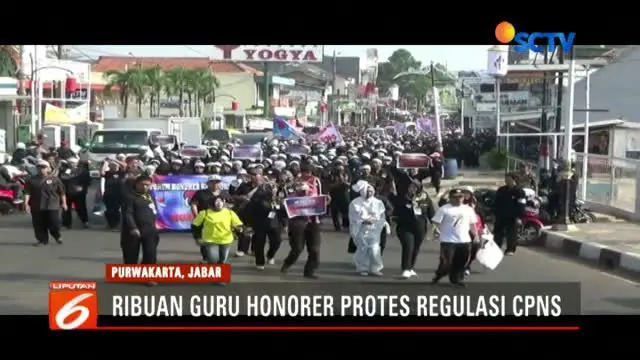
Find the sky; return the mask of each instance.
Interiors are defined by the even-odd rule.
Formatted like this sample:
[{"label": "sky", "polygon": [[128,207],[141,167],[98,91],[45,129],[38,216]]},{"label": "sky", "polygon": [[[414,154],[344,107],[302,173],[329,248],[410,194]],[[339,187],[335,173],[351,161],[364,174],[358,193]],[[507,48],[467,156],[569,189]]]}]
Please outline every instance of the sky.
[{"label": "sky", "polygon": [[[426,65],[432,61],[444,64],[451,70],[455,71],[462,70],[482,70],[486,68],[487,50],[491,45],[422,45],[350,45],[352,46],[342,45],[337,46],[325,45],[325,54],[331,54],[335,51],[337,56],[357,56],[363,58],[367,48],[377,48],[380,60],[386,60],[395,50],[403,48],[411,52],[414,57]],[[149,56],[164,57],[210,57],[213,46],[201,45],[72,45],[73,49],[84,56],[94,58],[101,56],[122,56],[145,57]]]}]

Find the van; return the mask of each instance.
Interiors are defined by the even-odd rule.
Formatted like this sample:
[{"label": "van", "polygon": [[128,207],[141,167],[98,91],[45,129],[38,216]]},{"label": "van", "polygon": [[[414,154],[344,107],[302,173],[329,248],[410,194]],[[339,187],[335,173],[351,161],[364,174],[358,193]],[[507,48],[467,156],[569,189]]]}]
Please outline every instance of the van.
[{"label": "van", "polygon": [[157,135],[162,135],[161,129],[141,129],[117,128],[115,129],[106,129],[96,131],[86,148],[81,151],[80,155],[80,159],[89,161],[90,166],[91,177],[100,177],[100,170],[103,161],[107,158],[114,158],[119,154],[123,154],[127,156],[133,156],[140,155],[142,146],[149,146],[151,137]]}]

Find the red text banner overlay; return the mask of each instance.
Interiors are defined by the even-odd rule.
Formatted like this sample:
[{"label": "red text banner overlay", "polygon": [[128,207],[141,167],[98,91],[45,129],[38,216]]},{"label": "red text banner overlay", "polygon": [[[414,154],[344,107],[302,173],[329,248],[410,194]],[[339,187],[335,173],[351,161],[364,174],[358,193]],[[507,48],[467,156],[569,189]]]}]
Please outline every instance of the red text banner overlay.
[{"label": "red text banner overlay", "polygon": [[98,308],[97,285],[95,281],[52,281],[49,285],[49,322],[51,330],[85,330],[97,328],[98,314]]},{"label": "red text banner overlay", "polygon": [[127,283],[153,282],[172,283],[228,283],[231,279],[231,267],[227,264],[158,264],[154,265],[140,264],[133,265],[115,264],[106,264],[105,275],[106,282]]}]

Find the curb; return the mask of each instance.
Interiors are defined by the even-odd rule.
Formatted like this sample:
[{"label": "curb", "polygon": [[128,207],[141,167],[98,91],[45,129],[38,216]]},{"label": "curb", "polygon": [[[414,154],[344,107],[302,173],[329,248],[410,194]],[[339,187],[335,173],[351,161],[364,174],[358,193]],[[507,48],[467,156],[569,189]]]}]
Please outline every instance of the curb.
[{"label": "curb", "polygon": [[583,241],[577,238],[564,234],[553,232],[543,229],[536,246],[541,247],[568,257],[575,257],[594,264],[607,270],[622,270],[636,275],[640,275],[640,254],[636,254],[610,248],[601,244]]}]

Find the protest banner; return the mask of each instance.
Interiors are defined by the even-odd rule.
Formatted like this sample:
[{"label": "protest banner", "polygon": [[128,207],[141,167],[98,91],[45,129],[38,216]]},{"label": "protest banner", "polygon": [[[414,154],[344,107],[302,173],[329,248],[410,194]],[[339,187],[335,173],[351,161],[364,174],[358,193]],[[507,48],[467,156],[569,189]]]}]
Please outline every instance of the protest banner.
[{"label": "protest banner", "polygon": [[[197,190],[203,189],[207,188],[207,182],[209,175],[172,175],[166,176],[158,175],[154,175],[154,182],[151,189],[152,198],[154,199],[157,211],[156,218],[156,227],[160,230],[166,230],[177,231],[190,229],[193,218],[189,202]],[[221,190],[226,191],[233,180],[235,180],[237,176],[222,176]]]},{"label": "protest banner", "polygon": [[284,204],[287,215],[290,218],[301,216],[322,216],[327,212],[328,198],[325,194],[320,196],[306,197],[296,197],[284,199]]},{"label": "protest banner", "polygon": [[287,154],[292,155],[301,155],[299,156],[306,155],[307,155],[311,152],[308,148],[303,145],[296,144],[292,144],[292,145],[287,146],[286,151]]},{"label": "protest banner", "polygon": [[180,153],[182,156],[193,157],[206,157],[208,151],[206,147],[195,145],[186,145],[181,149]]},{"label": "protest banner", "polygon": [[431,161],[428,155],[419,153],[409,153],[407,154],[403,154],[398,157],[397,162],[397,168],[406,169],[421,169],[428,168]]},{"label": "protest banner", "polygon": [[232,159],[237,160],[249,160],[253,161],[257,160],[262,161],[263,152],[261,148],[257,146],[249,145],[238,145],[233,148],[232,155]]}]

